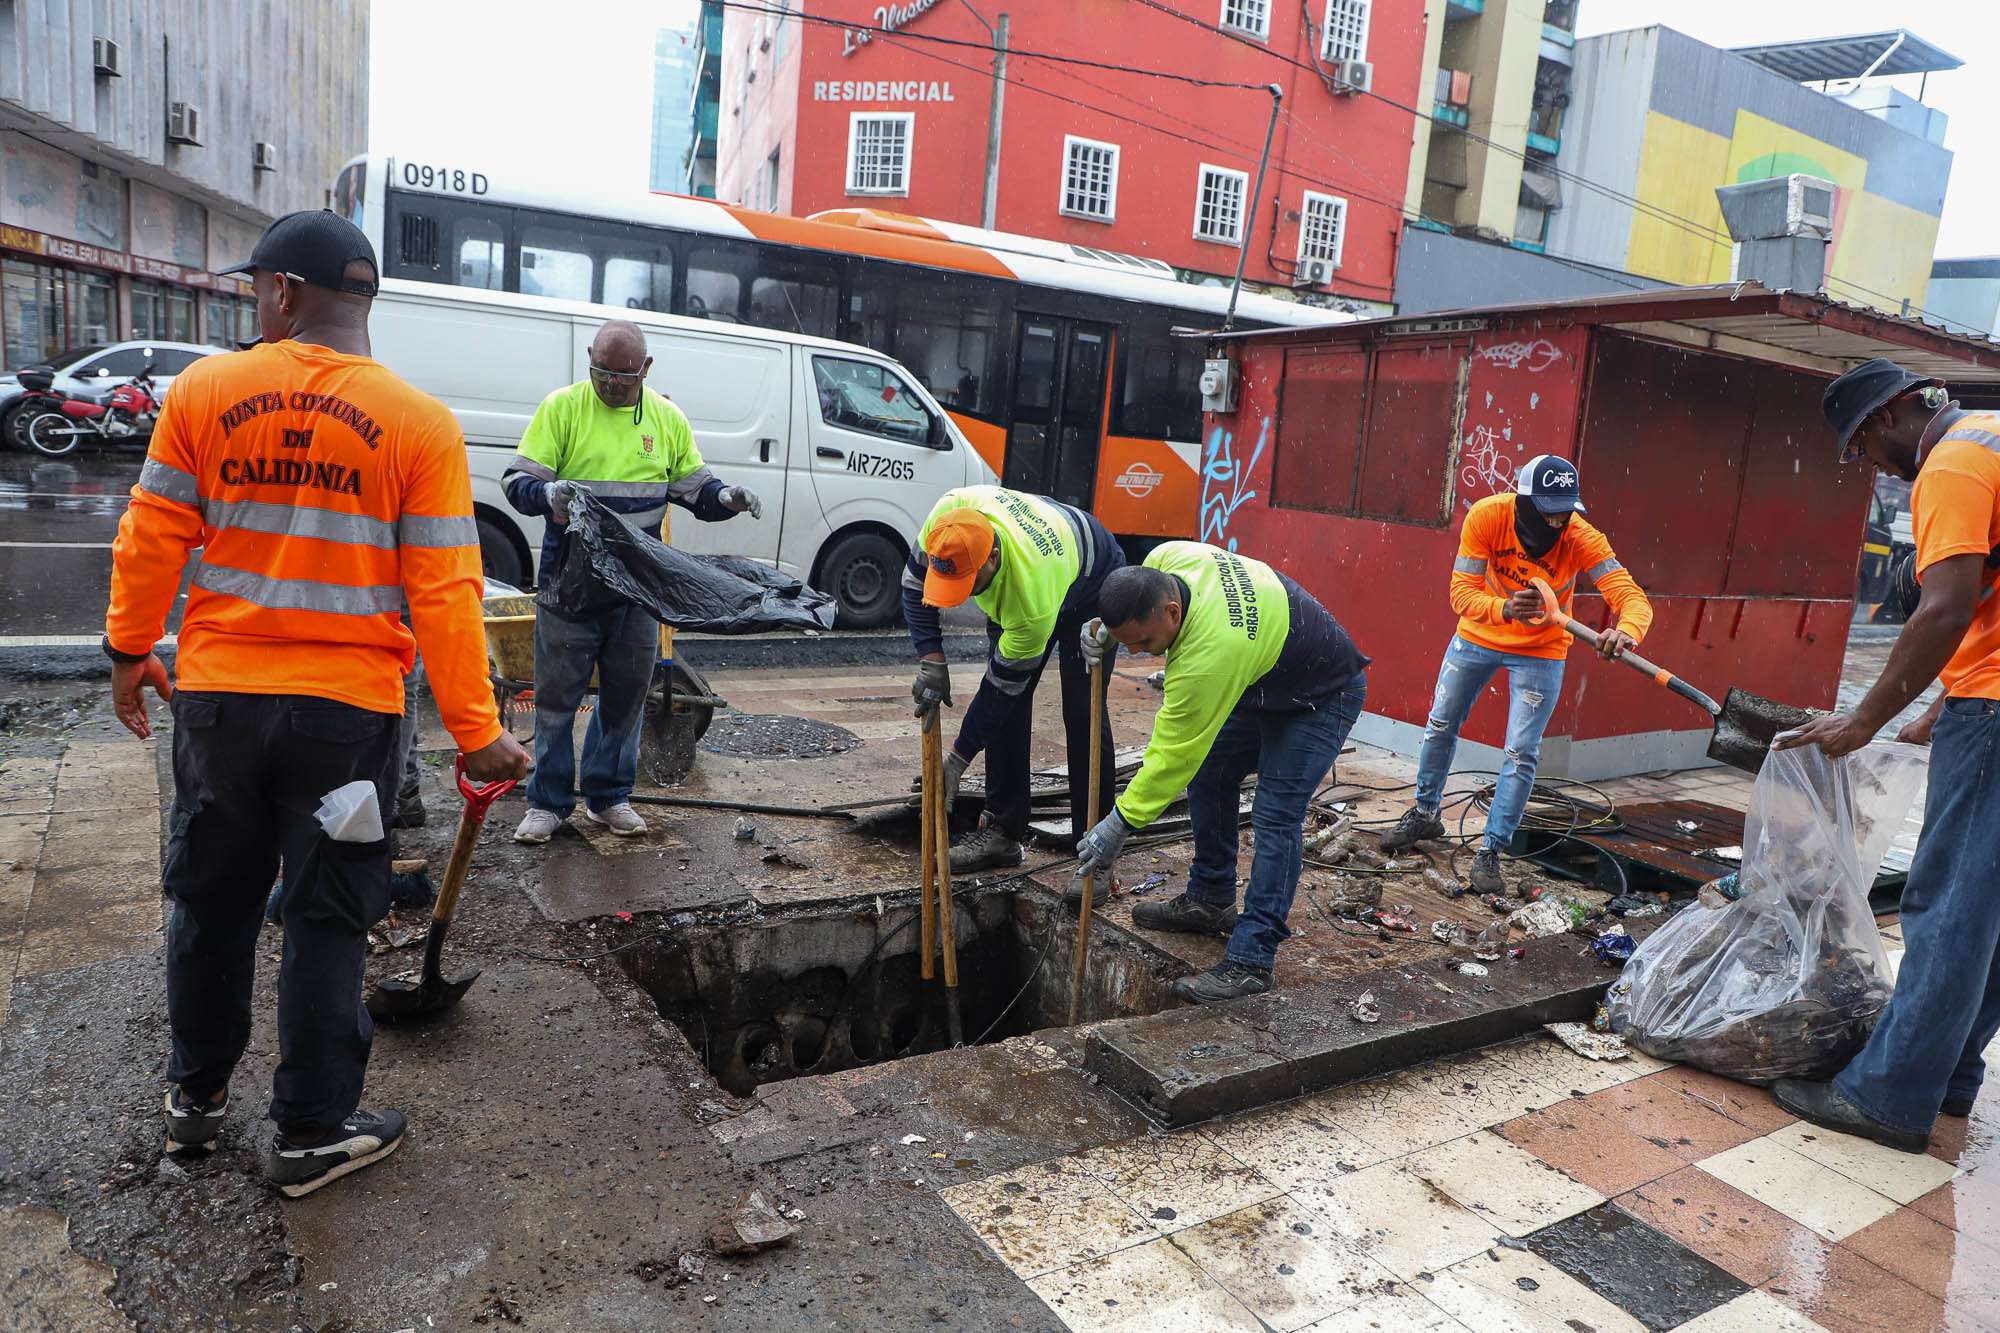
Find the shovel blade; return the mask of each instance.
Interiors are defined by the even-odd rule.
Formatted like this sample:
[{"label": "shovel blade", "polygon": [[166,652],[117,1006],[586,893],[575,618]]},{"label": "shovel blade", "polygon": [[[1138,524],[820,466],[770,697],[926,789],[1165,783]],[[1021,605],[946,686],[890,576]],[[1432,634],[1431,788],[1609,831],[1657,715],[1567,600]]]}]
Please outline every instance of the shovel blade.
[{"label": "shovel blade", "polygon": [[371,1017],[378,1023],[391,1024],[419,1022],[440,1015],[454,1007],[481,974],[475,970],[450,979],[434,972],[416,980],[405,977],[387,979],[376,984],[366,997],[366,1006]]},{"label": "shovel blade", "polygon": [[1716,719],[1707,753],[1709,757],[1753,775],[1760,771],[1773,739],[1779,734],[1802,725],[1816,714],[1812,710],[1780,703],[1731,686],[1723,703],[1722,712]]}]

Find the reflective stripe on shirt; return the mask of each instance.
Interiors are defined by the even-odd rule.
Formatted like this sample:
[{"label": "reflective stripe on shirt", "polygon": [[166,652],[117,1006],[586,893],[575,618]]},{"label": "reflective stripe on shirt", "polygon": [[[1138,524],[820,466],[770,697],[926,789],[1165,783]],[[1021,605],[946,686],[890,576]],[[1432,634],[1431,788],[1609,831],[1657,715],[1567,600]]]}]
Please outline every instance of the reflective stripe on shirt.
[{"label": "reflective stripe on shirt", "polygon": [[1953,427],[1943,436],[1939,443],[1958,441],[1977,443],[1989,449],[2000,451],[2000,433],[1993,432],[1973,427]]},{"label": "reflective stripe on shirt", "polygon": [[1607,574],[1618,571],[1624,568],[1621,562],[1615,558],[1608,558],[1584,571],[1581,577],[1594,583]]},{"label": "reflective stripe on shirt", "polygon": [[517,454],[509,463],[506,472],[519,472],[532,478],[547,481],[554,481],[558,477],[553,469],[533,460]]},{"label": "reflective stripe on shirt", "polygon": [[1488,567],[1488,560],[1481,558],[1459,556],[1454,559],[1454,568],[1456,572],[1472,575],[1486,575]]},{"label": "reflective stripe on shirt", "polygon": [[306,506],[246,500],[230,501],[210,499],[201,506],[205,522],[219,530],[242,530],[282,536],[296,536],[392,550],[397,546],[395,526],[385,521],[355,514]]},{"label": "reflective stripe on shirt", "polygon": [[396,612],[401,606],[404,594],[400,585],[360,586],[343,585],[300,579],[285,579],[204,561],[192,580],[195,587],[245,600],[267,609],[313,611],[347,615],[366,615]]},{"label": "reflective stripe on shirt", "polygon": [[192,507],[198,507],[200,502],[196,478],[191,474],[154,459],[149,458],[144,464],[138,482],[139,488],[166,500]]},{"label": "reflective stripe on shirt", "polygon": [[477,520],[469,515],[453,516],[416,515],[405,513],[398,519],[397,532],[400,543],[405,546],[429,548],[448,548],[478,546],[479,541]]}]

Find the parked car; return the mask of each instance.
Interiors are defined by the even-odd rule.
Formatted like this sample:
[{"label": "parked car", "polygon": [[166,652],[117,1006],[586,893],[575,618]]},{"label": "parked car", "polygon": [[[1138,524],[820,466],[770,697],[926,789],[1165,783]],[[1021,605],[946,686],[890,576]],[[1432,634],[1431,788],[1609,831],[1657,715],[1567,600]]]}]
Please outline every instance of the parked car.
[{"label": "parked car", "polygon": [[[163,396],[175,376],[196,359],[225,350],[211,346],[179,342],[137,340],[75,347],[47,360],[21,369],[49,371],[52,375],[51,387],[62,394],[95,396],[130,379],[144,369],[150,373],[156,396]],[[27,417],[36,414],[16,371],[0,375],[0,440],[15,448],[28,448],[26,433]]]},{"label": "parked car", "polygon": [[383,282],[369,321],[375,358],[454,411],[468,445],[474,508],[487,576],[525,588],[531,581],[543,523],[515,512],[503,496],[501,478],[544,394],[586,375],[590,343],[605,319],[630,319],[641,327],[654,359],[648,382],[686,412],[704,460],[727,482],[748,485],[764,499],[764,513],[710,525],[673,515],[672,544],[695,553],[732,554],[769,562],[835,597],[844,627],[869,628],[891,623],[900,612],[900,580],[910,544],[933,504],[949,488],[998,480],[935,399],[896,361],[865,347],[769,329],[526,295],[392,279]]}]

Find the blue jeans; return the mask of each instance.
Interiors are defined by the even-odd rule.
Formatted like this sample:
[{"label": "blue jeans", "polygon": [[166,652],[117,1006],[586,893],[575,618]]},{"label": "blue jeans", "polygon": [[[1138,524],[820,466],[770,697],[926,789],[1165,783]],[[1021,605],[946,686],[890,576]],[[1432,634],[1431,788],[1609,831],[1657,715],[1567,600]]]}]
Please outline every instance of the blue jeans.
[{"label": "blue jeans", "polygon": [[1559,698],[1565,661],[1499,652],[1454,635],[1445,655],[1420,751],[1416,806],[1433,814],[1439,809],[1462,726],[1479,695],[1499,668],[1506,667],[1509,681],[1509,707],[1503,758],[1487,820],[1483,846],[1504,852],[1522,818],[1535,779],[1542,737]]},{"label": "blue jeans", "polygon": [[2000,712],[2000,704],[1981,698],[1949,698],[1934,730],[1923,828],[1899,909],[1906,951],[1892,997],[1865,1046],[1833,1081],[1838,1092],[1878,1122],[1906,1131],[1928,1133],[1945,1097],[1975,1098],[1986,1072],[1982,1053],[2000,1029],[2000,967],[1996,967],[1996,946],[2000,946]]},{"label": "blue jeans", "polygon": [[1236,901],[1239,807],[1242,780],[1253,770],[1260,775],[1251,813],[1256,846],[1243,906],[1226,951],[1228,961],[1270,969],[1278,946],[1291,935],[1287,925],[1302,867],[1302,823],[1309,802],[1330,772],[1362,708],[1366,692],[1366,672],[1357,674],[1317,710],[1287,712],[1235,710],[1223,725],[1187,791],[1196,852],[1188,877],[1187,897],[1198,903],[1232,907]]},{"label": "blue jeans", "polygon": [[573,720],[595,668],[599,682],[597,702],[586,731],[581,779],[582,796],[590,808],[599,811],[628,799],[635,783],[643,708],[659,653],[659,622],[638,607],[627,605],[599,619],[568,620],[545,611],[537,614],[535,632],[536,767],[527,787],[530,805],[566,816],[576,807]]}]

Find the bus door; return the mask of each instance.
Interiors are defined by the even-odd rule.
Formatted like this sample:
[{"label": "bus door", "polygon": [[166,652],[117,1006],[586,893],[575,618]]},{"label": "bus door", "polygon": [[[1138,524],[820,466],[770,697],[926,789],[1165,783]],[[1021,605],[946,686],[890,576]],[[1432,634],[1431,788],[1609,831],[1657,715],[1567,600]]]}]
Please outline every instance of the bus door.
[{"label": "bus door", "polygon": [[1018,321],[1013,399],[1010,410],[1003,484],[1010,488],[1045,495],[1088,510],[1094,501],[1112,337],[1109,325],[1023,312]]}]

